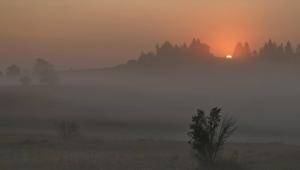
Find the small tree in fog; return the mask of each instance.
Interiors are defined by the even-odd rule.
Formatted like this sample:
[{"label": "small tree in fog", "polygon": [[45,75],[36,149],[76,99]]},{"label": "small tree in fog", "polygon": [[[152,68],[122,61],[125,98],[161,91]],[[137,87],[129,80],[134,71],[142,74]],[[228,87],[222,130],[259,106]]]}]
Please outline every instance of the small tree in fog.
[{"label": "small tree in fog", "polygon": [[64,140],[66,140],[71,139],[71,138],[76,136],[79,135],[79,125],[76,123],[71,121],[67,121],[63,120],[64,121],[60,121],[57,125],[57,127],[58,135]]},{"label": "small tree in fog", "polygon": [[30,86],[32,84],[32,80],[30,76],[26,75],[24,75],[20,78],[20,82],[22,86]]},{"label": "small tree in fog", "polygon": [[15,77],[20,76],[21,72],[21,70],[19,66],[15,65],[10,65],[12,66],[7,67],[6,71],[6,75],[10,77]]},{"label": "small tree in fog", "polygon": [[191,138],[189,142],[192,146],[195,151],[196,158],[200,160],[211,163],[215,162],[219,153],[222,149],[228,138],[233,134],[236,129],[236,122],[230,117],[223,117],[221,114],[221,109],[216,107],[211,110],[209,115],[207,115],[201,110],[197,109],[197,114],[192,117],[192,123],[190,126],[190,130],[188,134]]},{"label": "small tree in fog", "polygon": [[35,60],[37,61],[36,62],[34,66],[34,70],[38,77],[40,82],[43,83],[50,85],[54,85],[58,83],[58,75],[55,70],[53,65],[46,60],[39,58]]}]

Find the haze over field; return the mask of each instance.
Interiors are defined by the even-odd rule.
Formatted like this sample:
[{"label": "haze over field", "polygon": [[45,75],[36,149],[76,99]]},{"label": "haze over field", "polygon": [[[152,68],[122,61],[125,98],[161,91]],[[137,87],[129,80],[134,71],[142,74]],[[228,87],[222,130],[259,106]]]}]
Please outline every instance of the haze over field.
[{"label": "haze over field", "polygon": [[[299,119],[297,102],[300,97],[298,73],[300,62],[300,48],[294,48],[290,42],[284,43],[279,43],[269,40],[257,51],[251,50],[248,43],[238,43],[233,53],[233,58],[217,57],[212,54],[209,46],[196,38],[189,43],[177,45],[169,42],[156,46],[156,50],[141,54],[139,58],[113,67],[102,69],[72,70],[52,73],[54,66],[42,59],[37,60],[32,72],[21,75],[32,79],[32,85],[21,87],[18,77],[6,75],[1,77],[2,89],[2,102],[7,104],[1,107],[3,119],[17,122],[26,119],[20,127],[26,127],[37,128],[30,121],[43,121],[48,120],[48,124],[52,121],[69,118],[81,121],[90,126],[99,128],[105,135],[107,131],[114,131],[109,138],[158,138],[183,140],[187,137],[185,133],[189,121],[196,108],[202,108],[209,109],[215,106],[222,106],[228,114],[234,115],[239,121],[239,129],[235,141],[299,143]],[[38,68],[42,70],[42,75],[33,72]],[[47,83],[56,87],[48,87]],[[95,129],[87,132],[94,133]],[[15,127],[14,123],[8,127]],[[136,128],[141,131],[132,130]]]},{"label": "haze over field", "polygon": [[190,170],[228,170],[263,170],[267,169],[290,170],[299,170],[300,150],[300,113],[299,109],[300,93],[300,22],[300,1],[292,0],[156,0],[0,0],[0,170],[26,169],[31,170],[100,170],[129,170],[136,169],[159,170],[177,169]]}]

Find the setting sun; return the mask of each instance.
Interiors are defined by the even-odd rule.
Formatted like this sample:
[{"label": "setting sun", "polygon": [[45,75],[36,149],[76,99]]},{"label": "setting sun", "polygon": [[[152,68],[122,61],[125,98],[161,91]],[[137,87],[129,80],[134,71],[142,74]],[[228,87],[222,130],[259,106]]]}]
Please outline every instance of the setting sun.
[{"label": "setting sun", "polygon": [[226,59],[232,59],[232,55],[228,55],[227,54]]}]

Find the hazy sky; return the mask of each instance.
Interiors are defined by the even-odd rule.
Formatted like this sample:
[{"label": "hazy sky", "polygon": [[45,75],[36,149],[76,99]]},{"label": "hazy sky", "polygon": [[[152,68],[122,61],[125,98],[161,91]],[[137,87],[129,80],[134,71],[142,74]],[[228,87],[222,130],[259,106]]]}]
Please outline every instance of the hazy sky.
[{"label": "hazy sky", "polygon": [[214,53],[218,55],[230,54],[237,41],[249,41],[251,46],[257,47],[270,37],[278,41],[285,41],[289,39],[295,43],[300,42],[300,0],[294,0],[117,0],[0,0],[0,69],[12,63],[31,65],[33,59],[39,57],[47,58],[61,68],[80,68],[109,66],[125,62],[127,59],[136,58],[142,50],[147,51],[154,49],[155,44],[167,40],[178,42],[189,42],[193,37],[197,37],[211,46]]}]

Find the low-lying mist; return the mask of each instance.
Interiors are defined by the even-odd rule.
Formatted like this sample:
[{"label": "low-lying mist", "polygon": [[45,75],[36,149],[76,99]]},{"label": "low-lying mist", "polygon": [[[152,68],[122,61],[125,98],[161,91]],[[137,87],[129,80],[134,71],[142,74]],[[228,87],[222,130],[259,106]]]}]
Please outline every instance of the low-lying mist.
[{"label": "low-lying mist", "polygon": [[[1,76],[0,98],[1,126],[5,128],[36,131],[48,130],[53,126],[53,122],[64,120],[73,120],[79,122],[85,130],[86,134],[100,135],[104,138],[152,138],[185,140],[191,118],[197,109],[209,110],[213,107],[221,107],[225,113],[233,116],[237,119],[239,127],[234,141],[274,142],[299,143],[299,115],[298,102],[300,97],[299,62],[298,53],[294,53],[289,42],[285,50],[270,40],[258,53],[251,52],[248,44],[238,44],[232,59],[214,57],[209,51],[209,47],[198,40],[194,40],[190,45],[174,46],[167,42],[160,47],[158,46],[155,53],[142,53],[139,59],[111,68],[83,70],[72,70],[55,72],[53,65],[45,60],[38,58],[34,67],[35,73],[27,73],[19,78],[15,76],[19,69],[14,65],[8,68],[8,76]],[[40,83],[36,80],[32,77],[39,77]]]},{"label": "low-lying mist", "polygon": [[73,120],[83,123],[89,133],[93,132],[95,128],[101,130],[103,134],[107,133],[113,138],[117,136],[127,138],[167,138],[181,140],[186,138],[186,132],[192,115],[197,108],[208,110],[215,106],[219,106],[227,113],[234,116],[238,121],[239,129],[235,138],[239,141],[290,142],[298,142],[299,119],[298,102],[300,95],[299,85],[300,81],[297,76],[298,68],[280,64],[281,67],[268,64],[262,66],[242,64],[234,67],[226,67],[208,71],[198,70],[176,72],[144,73],[136,73],[128,72],[105,74],[100,72],[86,73],[60,73],[60,84],[55,86],[45,86],[35,85],[24,87],[17,85],[1,86],[1,117],[3,127],[26,129],[26,127],[33,129],[49,128],[53,122],[60,120]]}]

